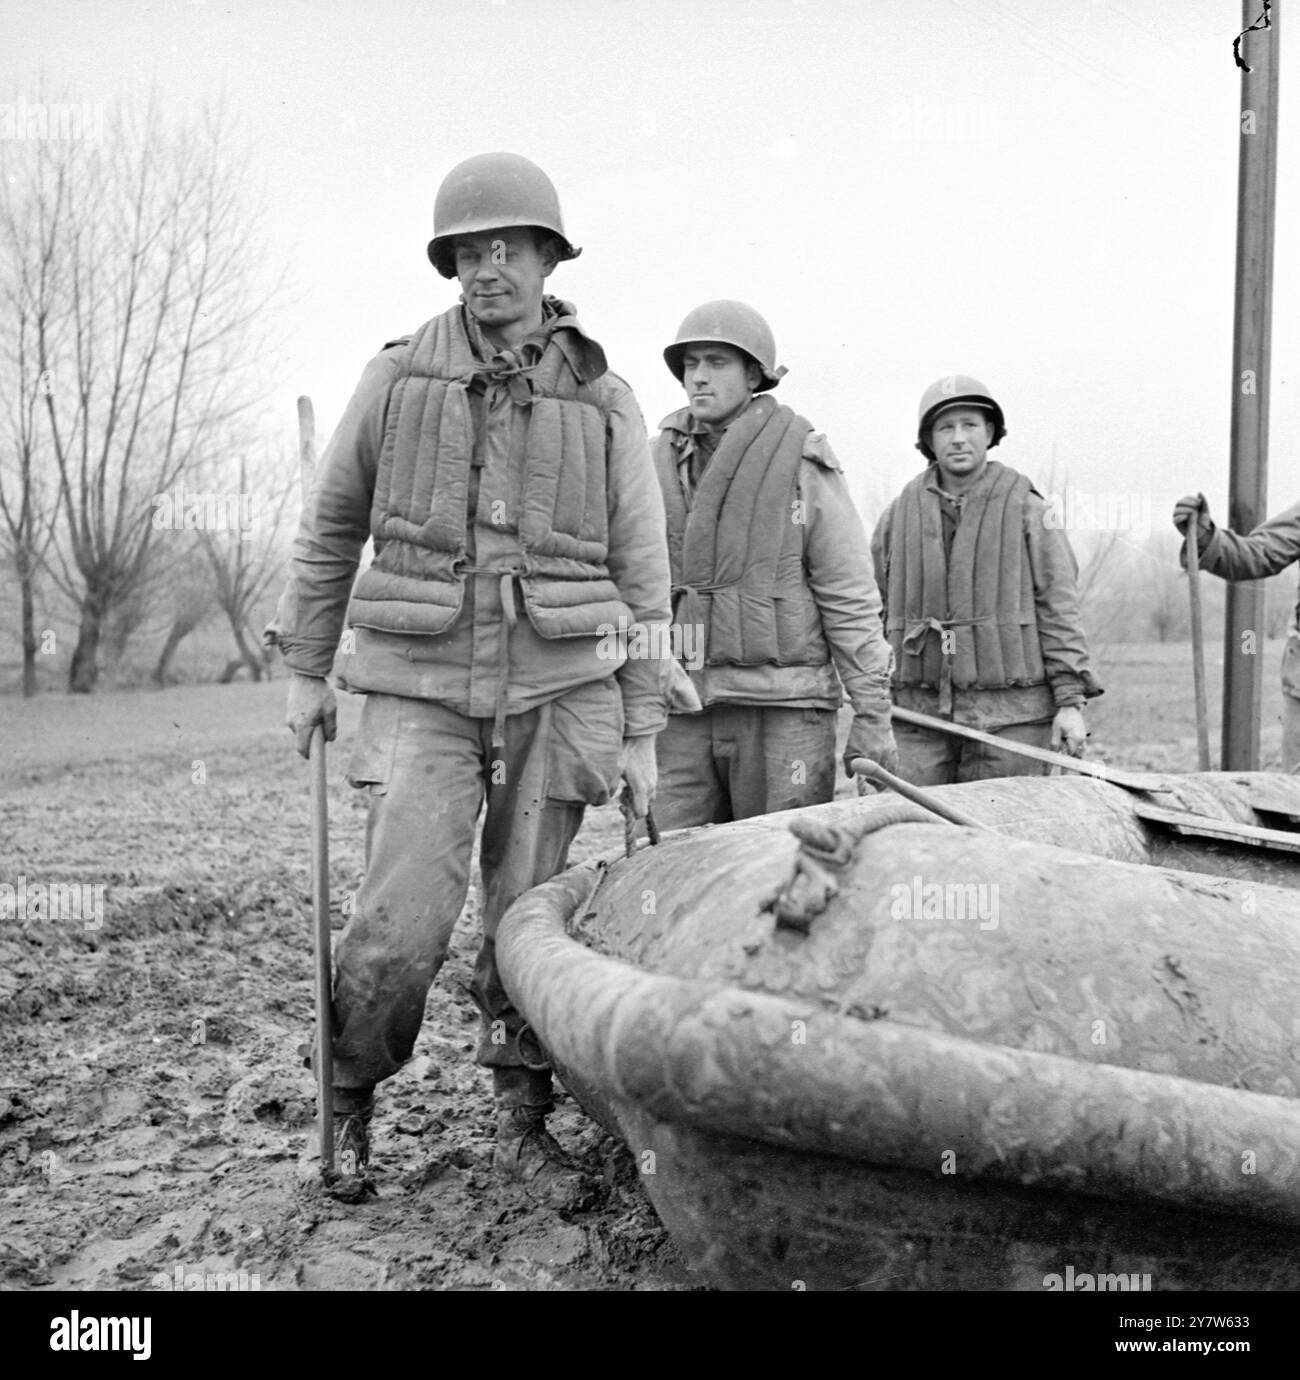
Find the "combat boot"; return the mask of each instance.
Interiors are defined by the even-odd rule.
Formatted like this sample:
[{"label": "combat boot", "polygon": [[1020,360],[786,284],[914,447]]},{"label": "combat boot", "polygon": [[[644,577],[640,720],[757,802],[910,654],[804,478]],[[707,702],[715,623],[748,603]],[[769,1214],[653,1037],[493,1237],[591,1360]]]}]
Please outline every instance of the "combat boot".
[{"label": "combat boot", "polygon": [[334,1168],[326,1181],[330,1195],[344,1202],[355,1203],[376,1195],[377,1191],[368,1170],[370,1154],[369,1128],[373,1115],[373,1092],[369,1088],[357,1090],[334,1088]]},{"label": "combat boot", "polygon": [[497,1131],[493,1161],[494,1169],[500,1176],[519,1183],[538,1201],[558,1210],[575,1211],[586,1205],[594,1196],[595,1183],[575,1166],[545,1126],[546,1115],[554,1109],[551,1099],[552,1077],[549,1068],[508,1066],[492,1068],[497,1114]]},{"label": "combat boot", "polygon": [[576,1211],[588,1205],[596,1195],[594,1181],[577,1167],[545,1127],[548,1105],[498,1107],[496,1139],[493,1164],[497,1174],[521,1184],[531,1197],[558,1211]]}]

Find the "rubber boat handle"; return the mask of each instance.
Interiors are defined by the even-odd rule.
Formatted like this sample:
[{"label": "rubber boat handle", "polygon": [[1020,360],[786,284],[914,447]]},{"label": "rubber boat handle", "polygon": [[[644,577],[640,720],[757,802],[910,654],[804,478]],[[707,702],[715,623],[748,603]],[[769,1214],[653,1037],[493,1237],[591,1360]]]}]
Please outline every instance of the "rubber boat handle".
[{"label": "rubber boat handle", "polygon": [[937,799],[929,792],[915,786],[887,770],[873,759],[858,757],[851,760],[851,769],[857,774],[877,782],[951,823],[972,828],[986,828],[981,822],[959,810]]}]

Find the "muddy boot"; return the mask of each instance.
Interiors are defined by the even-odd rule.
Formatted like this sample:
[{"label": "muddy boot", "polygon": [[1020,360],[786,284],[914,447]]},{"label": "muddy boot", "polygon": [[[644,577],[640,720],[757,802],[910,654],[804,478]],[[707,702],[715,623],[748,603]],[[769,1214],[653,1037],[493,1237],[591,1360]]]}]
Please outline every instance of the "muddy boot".
[{"label": "muddy boot", "polygon": [[493,1162],[496,1173],[523,1185],[531,1197],[553,1208],[571,1212],[584,1206],[594,1197],[594,1182],[576,1167],[545,1127],[545,1118],[552,1109],[550,1069],[495,1067],[493,1073],[497,1113],[497,1133]]},{"label": "muddy boot", "polygon": [[369,1156],[369,1127],[373,1114],[373,1092],[369,1089],[346,1089],[334,1088],[334,1170],[326,1179],[327,1191],[335,1198],[343,1202],[358,1203],[378,1192],[368,1172]]},{"label": "muddy boot", "polygon": [[561,1211],[576,1211],[588,1205],[593,1198],[595,1186],[591,1178],[576,1167],[545,1127],[546,1108],[519,1106],[498,1108],[494,1168],[499,1175],[522,1184],[530,1196],[548,1206]]}]

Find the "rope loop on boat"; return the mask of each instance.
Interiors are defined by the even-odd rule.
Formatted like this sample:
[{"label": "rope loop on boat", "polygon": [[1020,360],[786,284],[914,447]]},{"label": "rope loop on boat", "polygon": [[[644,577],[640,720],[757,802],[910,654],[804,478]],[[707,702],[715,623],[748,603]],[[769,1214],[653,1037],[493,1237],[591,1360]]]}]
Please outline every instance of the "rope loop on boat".
[{"label": "rope loop on boat", "polygon": [[789,829],[800,842],[792,873],[778,894],[762,908],[774,912],[776,928],[807,934],[814,919],[823,913],[839,891],[840,878],[855,862],[857,845],[867,835],[898,823],[934,823],[934,815],[904,799],[885,802],[848,824],[832,825],[813,818],[796,818],[790,822]]}]

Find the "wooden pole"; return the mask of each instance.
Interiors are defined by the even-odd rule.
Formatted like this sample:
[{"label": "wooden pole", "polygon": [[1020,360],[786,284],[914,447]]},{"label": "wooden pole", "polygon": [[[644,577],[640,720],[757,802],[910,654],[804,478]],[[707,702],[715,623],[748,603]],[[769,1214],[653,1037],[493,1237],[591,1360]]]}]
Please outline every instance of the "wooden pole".
[{"label": "wooden pole", "polygon": [[[326,743],[323,726],[316,726],[310,742],[310,808],[315,1008],[315,1035],[313,1061],[317,1086],[317,1110],[322,1176],[329,1177],[334,1169],[334,1140],[332,1094],[332,958],[329,907],[329,859]],[[310,398],[304,395],[297,400],[300,471],[304,507],[310,495],[316,463],[314,410]]]},{"label": "wooden pole", "polygon": [[893,774],[872,759],[857,757],[850,762],[850,767],[853,772],[874,781],[944,820],[962,826],[980,829],[985,827],[980,821],[960,810],[934,797],[928,790],[924,790]]},{"label": "wooden pole", "polygon": [[[1242,63],[1233,360],[1230,481],[1228,524],[1233,531],[1249,532],[1265,519],[1267,503],[1267,456],[1270,380],[1271,312],[1276,183],[1280,5],[1262,0],[1243,0],[1243,31],[1239,43]],[[1265,591],[1261,581],[1228,584],[1225,629],[1222,765],[1225,770],[1258,769],[1262,679],[1261,666]]]},{"label": "wooden pole", "polygon": [[1195,705],[1198,751],[1198,771],[1209,771],[1211,767],[1207,698],[1205,678],[1203,630],[1199,578],[1199,535],[1198,526],[1199,514],[1193,514],[1187,528],[1187,564],[1189,583]]},{"label": "wooden pole", "polygon": [[329,866],[326,749],[323,727],[317,726],[313,733],[310,746],[313,933],[315,980],[315,1036],[314,1065],[316,1074],[322,1175],[329,1176],[334,1168],[332,1037],[332,960],[329,909]]}]

